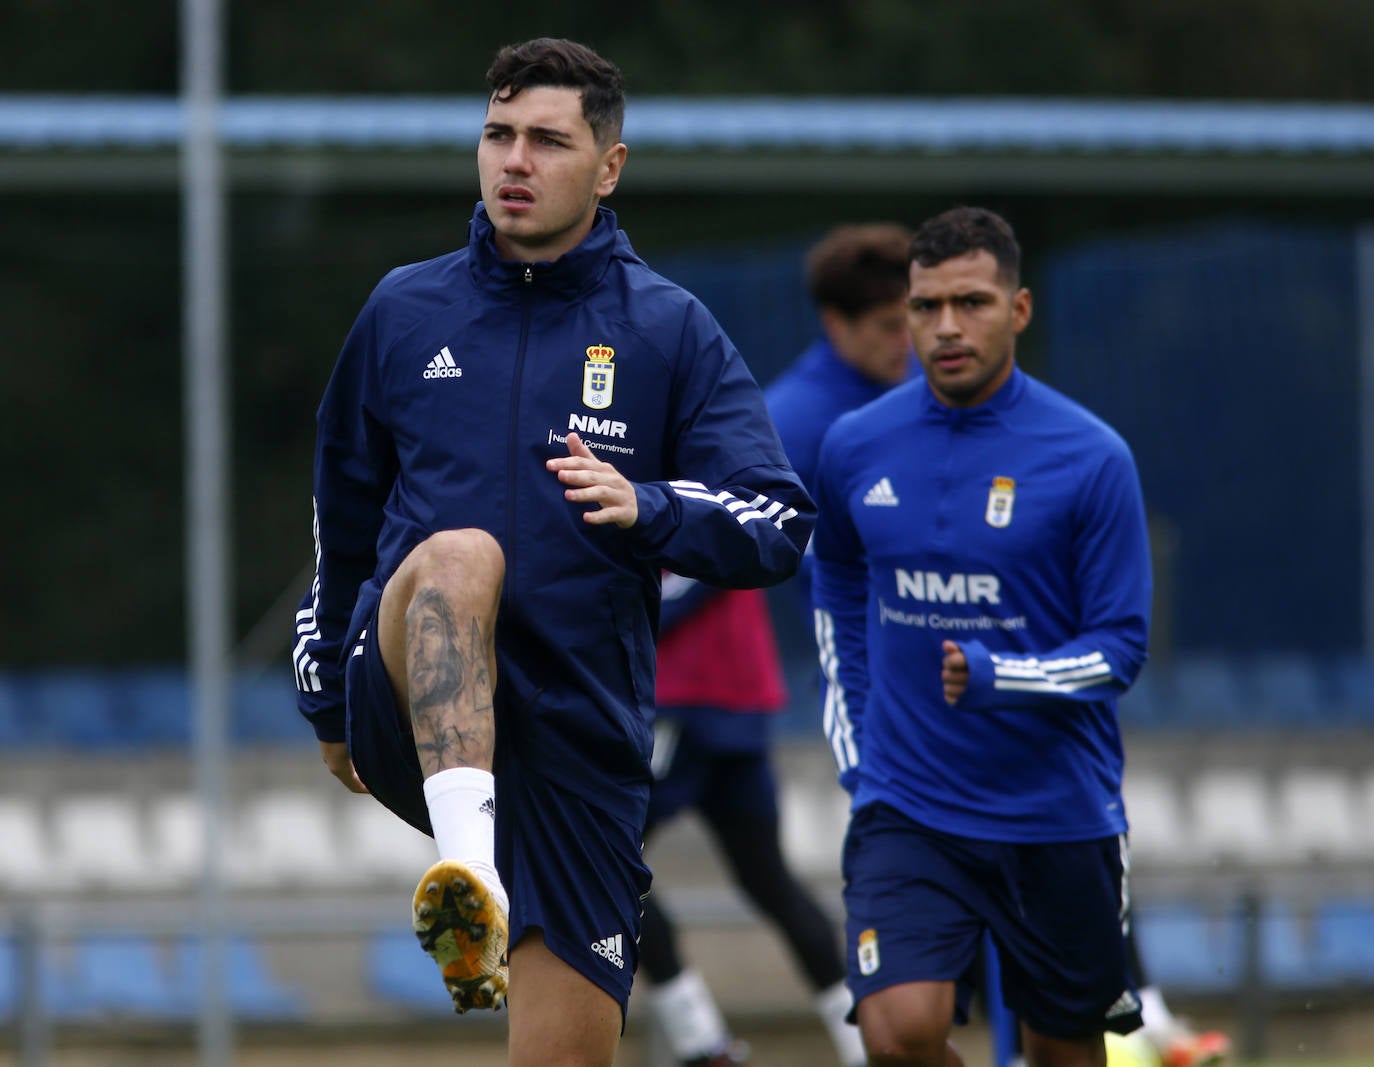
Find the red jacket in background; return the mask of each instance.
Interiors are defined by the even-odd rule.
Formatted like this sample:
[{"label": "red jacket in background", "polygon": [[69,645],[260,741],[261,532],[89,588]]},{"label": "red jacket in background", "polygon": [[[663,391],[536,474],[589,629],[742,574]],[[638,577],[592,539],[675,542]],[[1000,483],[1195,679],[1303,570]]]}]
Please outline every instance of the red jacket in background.
[{"label": "red jacket in background", "polygon": [[741,712],[777,712],[786,705],[787,697],[776,640],[765,594],[759,589],[721,590],[659,640],[656,692],[658,705],[709,707]]}]

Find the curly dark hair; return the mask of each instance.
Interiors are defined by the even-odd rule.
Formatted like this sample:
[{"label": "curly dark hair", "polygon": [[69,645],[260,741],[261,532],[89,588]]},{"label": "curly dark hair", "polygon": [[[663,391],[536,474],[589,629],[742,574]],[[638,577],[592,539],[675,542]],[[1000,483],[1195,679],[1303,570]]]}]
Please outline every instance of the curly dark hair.
[{"label": "curly dark hair", "polygon": [[989,210],[977,207],[961,206],[946,211],[925,221],[919,228],[910,245],[909,260],[925,267],[931,267],[950,259],[981,250],[990,253],[996,261],[1003,280],[1013,286],[1019,285],[1021,250],[1011,226],[1003,217]]},{"label": "curly dark hair", "polygon": [[598,145],[607,146],[620,140],[625,107],[624,80],[620,69],[588,47],[570,40],[544,37],[500,48],[485,76],[494,100],[506,102],[530,87],[572,88],[582,91],[582,115],[592,130]]},{"label": "curly dark hair", "polygon": [[876,306],[904,299],[907,293],[908,251],[913,235],[908,228],[898,223],[842,224],[832,229],[807,253],[805,267],[807,290],[817,306],[833,308],[852,319]]}]

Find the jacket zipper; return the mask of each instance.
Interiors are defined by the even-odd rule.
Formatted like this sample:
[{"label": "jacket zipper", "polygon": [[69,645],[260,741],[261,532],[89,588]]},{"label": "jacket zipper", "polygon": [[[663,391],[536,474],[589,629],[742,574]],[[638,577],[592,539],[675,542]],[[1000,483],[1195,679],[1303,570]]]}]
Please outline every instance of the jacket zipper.
[{"label": "jacket zipper", "polygon": [[522,375],[531,321],[533,270],[532,265],[524,265],[521,322],[512,387],[511,411],[508,432],[507,473],[507,490],[506,581],[503,609],[515,600],[517,573],[515,556],[516,536],[516,464]]}]

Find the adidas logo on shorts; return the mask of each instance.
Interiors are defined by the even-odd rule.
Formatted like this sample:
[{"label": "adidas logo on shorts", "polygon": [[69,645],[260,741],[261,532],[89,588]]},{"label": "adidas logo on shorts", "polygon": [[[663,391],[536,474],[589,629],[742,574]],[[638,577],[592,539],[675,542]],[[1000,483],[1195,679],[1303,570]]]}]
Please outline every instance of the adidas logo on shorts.
[{"label": "adidas logo on shorts", "polygon": [[625,964],[622,952],[623,943],[621,934],[617,934],[610,937],[599,939],[592,942],[590,946],[591,950],[604,958],[619,969],[624,969]]},{"label": "adidas logo on shorts", "polygon": [[1111,1019],[1137,1012],[1141,1010],[1141,1002],[1137,996],[1129,990],[1125,990],[1107,1012],[1105,1018]]}]

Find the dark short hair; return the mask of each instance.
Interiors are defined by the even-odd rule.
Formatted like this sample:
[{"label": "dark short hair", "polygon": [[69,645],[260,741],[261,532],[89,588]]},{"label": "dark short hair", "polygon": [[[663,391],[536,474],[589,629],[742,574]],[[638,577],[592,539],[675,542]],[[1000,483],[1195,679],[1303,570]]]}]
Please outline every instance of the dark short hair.
[{"label": "dark short hair", "polygon": [[544,37],[500,48],[485,75],[492,99],[504,102],[512,99],[524,89],[534,87],[572,88],[582,91],[582,113],[599,145],[608,145],[620,140],[625,106],[624,81],[620,69],[586,46],[570,40]]},{"label": "dark short hair", "polygon": [[851,319],[879,305],[904,299],[907,292],[908,252],[912,236],[910,229],[896,223],[843,224],[829,231],[807,254],[805,263],[806,285],[812,299],[818,306],[834,308]]},{"label": "dark short hair", "polygon": [[981,250],[990,253],[996,261],[1002,278],[1013,286],[1019,284],[1021,255],[1020,247],[1010,224],[998,214],[984,208],[961,206],[946,211],[925,221],[918,229],[909,249],[909,261],[929,268],[950,259]]}]

